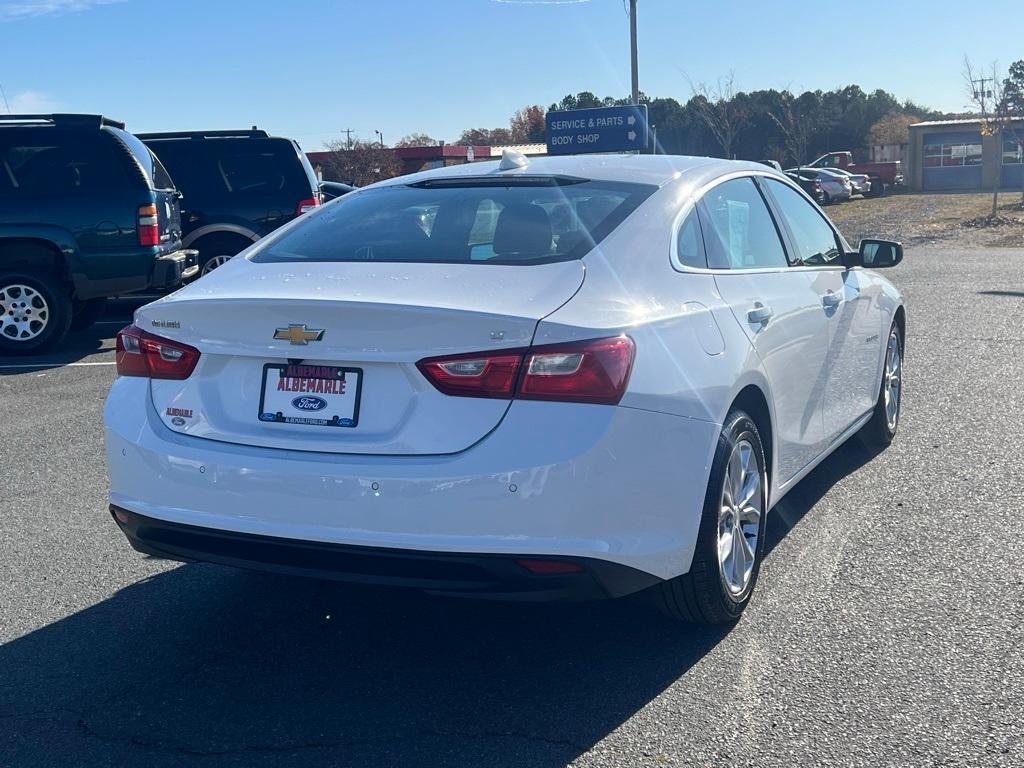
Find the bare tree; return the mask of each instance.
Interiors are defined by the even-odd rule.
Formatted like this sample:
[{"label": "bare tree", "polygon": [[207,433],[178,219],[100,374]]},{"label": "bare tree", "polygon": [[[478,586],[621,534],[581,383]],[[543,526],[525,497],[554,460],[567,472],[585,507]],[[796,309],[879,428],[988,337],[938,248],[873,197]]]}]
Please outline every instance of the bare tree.
[{"label": "bare tree", "polygon": [[[966,90],[971,106],[979,112],[982,136],[994,136],[1000,145],[1000,158],[1002,154],[1002,138],[1004,131],[1012,131],[1012,116],[1008,99],[1004,98],[1004,79],[999,75],[997,63],[993,62],[988,69],[977,67],[965,56],[963,67],[963,76]],[[998,213],[998,196],[1002,176],[998,173],[994,175],[992,193],[992,206],[990,217],[994,219]]]},{"label": "bare tree", "polygon": [[696,86],[690,81],[692,96],[690,104],[695,110],[699,118],[721,147],[726,158],[731,160],[737,136],[749,125],[749,116],[743,103],[737,99],[734,84],[734,73],[730,72],[726,78],[719,78],[714,87],[703,83]]},{"label": "bare tree", "polygon": [[781,93],[776,111],[769,111],[769,117],[778,126],[783,136],[785,149],[794,164],[798,165],[804,164],[811,138],[816,126],[815,116],[802,109],[796,97],[788,90]]},{"label": "bare tree", "polygon": [[394,146],[399,148],[414,147],[420,147],[437,146],[442,143],[441,141],[421,132],[414,132],[403,137],[395,142]]},{"label": "bare tree", "polygon": [[351,145],[345,139],[325,143],[330,153],[323,161],[324,178],[330,180],[341,181],[359,186],[364,186],[386,178],[391,178],[402,173],[401,162],[393,150],[383,147],[376,141],[368,141],[352,140]]},{"label": "bare tree", "polygon": [[1005,129],[1008,136],[1016,144],[1017,162],[1021,164],[1021,208],[1024,209],[1024,60],[1019,60],[1012,63],[1007,76],[1002,83],[1002,93],[1003,107],[1009,118],[1008,123]]}]

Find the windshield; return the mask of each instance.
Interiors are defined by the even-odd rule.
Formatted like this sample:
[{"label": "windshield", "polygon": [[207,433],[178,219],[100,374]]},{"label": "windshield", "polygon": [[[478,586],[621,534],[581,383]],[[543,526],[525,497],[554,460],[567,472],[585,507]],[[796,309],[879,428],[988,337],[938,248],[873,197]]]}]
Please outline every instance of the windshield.
[{"label": "windshield", "polygon": [[352,193],[329,206],[252,256],[254,262],[311,261],[343,261],[532,264],[581,258],[617,226],[657,188],[648,185],[542,177],[530,179],[504,179],[482,178],[428,181],[413,185],[396,185]]}]

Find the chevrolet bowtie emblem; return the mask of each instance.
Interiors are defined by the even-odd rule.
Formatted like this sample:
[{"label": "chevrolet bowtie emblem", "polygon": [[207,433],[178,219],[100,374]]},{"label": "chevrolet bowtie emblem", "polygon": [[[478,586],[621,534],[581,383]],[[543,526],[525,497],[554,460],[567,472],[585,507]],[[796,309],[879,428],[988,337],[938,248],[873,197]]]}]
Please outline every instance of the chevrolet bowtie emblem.
[{"label": "chevrolet bowtie emblem", "polygon": [[276,340],[288,340],[291,344],[298,345],[306,345],[311,341],[317,341],[321,340],[324,334],[324,329],[308,329],[305,324],[290,324],[287,328],[276,328],[273,338]]}]

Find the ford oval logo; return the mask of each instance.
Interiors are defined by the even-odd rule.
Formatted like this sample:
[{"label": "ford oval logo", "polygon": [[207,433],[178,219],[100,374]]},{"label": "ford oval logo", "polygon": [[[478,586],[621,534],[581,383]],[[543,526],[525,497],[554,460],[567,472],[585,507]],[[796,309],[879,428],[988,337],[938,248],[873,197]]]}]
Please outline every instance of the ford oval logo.
[{"label": "ford oval logo", "polygon": [[327,401],[321,398],[313,396],[301,396],[293,399],[291,404],[297,409],[303,411],[318,411],[327,407]]}]

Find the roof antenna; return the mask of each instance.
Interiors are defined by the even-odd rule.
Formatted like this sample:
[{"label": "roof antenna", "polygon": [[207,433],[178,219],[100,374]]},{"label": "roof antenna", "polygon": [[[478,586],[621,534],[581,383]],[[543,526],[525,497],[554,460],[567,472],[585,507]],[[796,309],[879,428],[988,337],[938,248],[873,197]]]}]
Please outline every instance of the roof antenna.
[{"label": "roof antenna", "polygon": [[518,168],[526,168],[529,162],[525,155],[517,151],[509,149],[504,149],[502,153],[502,158],[498,167],[498,171],[512,170]]}]

